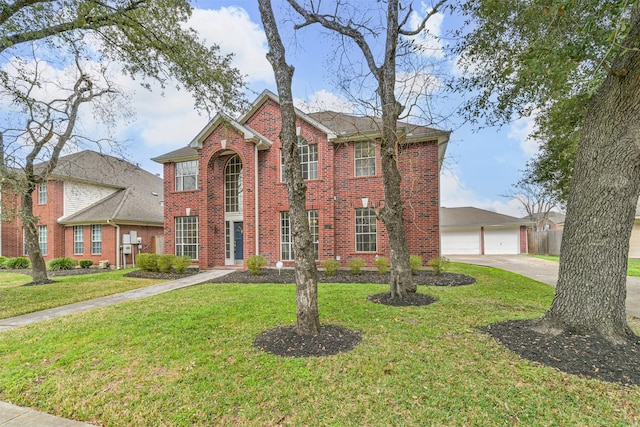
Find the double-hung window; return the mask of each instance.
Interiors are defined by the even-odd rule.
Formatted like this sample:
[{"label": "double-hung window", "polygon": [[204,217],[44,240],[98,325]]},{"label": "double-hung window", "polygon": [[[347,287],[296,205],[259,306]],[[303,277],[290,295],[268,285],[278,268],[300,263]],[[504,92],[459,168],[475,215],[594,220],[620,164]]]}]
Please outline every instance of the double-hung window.
[{"label": "double-hung window", "polygon": [[[317,144],[309,144],[305,138],[298,136],[298,149],[300,162],[302,170],[302,177],[306,180],[318,179],[318,149]],[[281,181],[286,182],[285,173],[285,166],[284,151],[281,150]]]},{"label": "double-hung window", "polygon": [[377,252],[377,223],[375,209],[371,208],[356,208],[355,220],[356,252]]},{"label": "double-hung window", "polygon": [[73,226],[74,244],[74,254],[83,254],[84,250],[84,226],[80,225],[80,226]]},{"label": "double-hung window", "polygon": [[373,141],[360,141],[354,143],[355,175],[356,177],[367,176],[375,176],[376,172],[376,143]]},{"label": "double-hung window", "polygon": [[48,199],[48,188],[47,181],[45,181],[37,185],[38,204],[42,205],[47,203]]},{"label": "double-hung window", "polygon": [[102,254],[102,226],[98,224],[99,225],[91,225],[91,254]]},{"label": "double-hung window", "polygon": [[[281,258],[283,260],[293,260],[294,258],[292,237],[290,216],[288,211],[280,213]],[[307,213],[310,231],[314,248],[315,259],[318,260],[319,248],[319,231],[318,210],[309,210]]]},{"label": "double-hung window", "polygon": [[186,217],[175,217],[175,254],[178,256],[187,256],[194,260],[198,259],[198,216],[190,216]]},{"label": "double-hung window", "polygon": [[48,251],[48,244],[47,227],[46,225],[44,226],[38,226],[38,237],[39,245],[41,253],[43,256],[47,255]]},{"label": "double-hung window", "polygon": [[198,171],[198,163],[197,159],[192,161],[178,162],[175,165],[175,191],[184,191],[197,189]]}]

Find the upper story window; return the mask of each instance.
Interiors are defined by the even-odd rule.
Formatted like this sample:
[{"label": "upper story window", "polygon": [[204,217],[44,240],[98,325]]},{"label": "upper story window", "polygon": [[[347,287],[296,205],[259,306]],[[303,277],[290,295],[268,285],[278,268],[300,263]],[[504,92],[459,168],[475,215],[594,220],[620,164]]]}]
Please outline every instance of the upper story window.
[{"label": "upper story window", "polygon": [[355,170],[355,177],[366,176],[374,176],[376,173],[376,143],[373,141],[360,141],[355,143],[354,148]]},{"label": "upper story window", "polygon": [[175,191],[197,190],[198,167],[198,163],[197,159],[192,161],[178,162],[175,165]]},{"label": "upper story window", "polygon": [[[309,144],[305,138],[298,136],[298,149],[301,167],[302,167],[302,176],[304,180],[318,179],[318,157],[317,144]],[[285,173],[285,168],[284,153],[281,149],[281,181],[286,182]]]},{"label": "upper story window", "polygon": [[48,186],[46,181],[43,182],[37,185],[38,203],[39,204],[46,204],[48,200]]},{"label": "upper story window", "polygon": [[243,183],[242,162],[238,155],[234,155],[227,163],[225,170],[224,180],[225,190],[225,213],[242,213],[243,201]]}]

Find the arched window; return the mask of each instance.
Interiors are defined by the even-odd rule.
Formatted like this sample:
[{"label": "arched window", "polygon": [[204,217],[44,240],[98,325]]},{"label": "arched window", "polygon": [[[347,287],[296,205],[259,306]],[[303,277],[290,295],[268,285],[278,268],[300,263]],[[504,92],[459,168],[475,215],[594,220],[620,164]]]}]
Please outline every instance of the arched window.
[{"label": "arched window", "polygon": [[242,213],[243,199],[243,190],[242,163],[238,155],[234,155],[227,163],[225,167],[224,181],[225,195],[225,212],[229,213],[233,212],[238,213]]}]

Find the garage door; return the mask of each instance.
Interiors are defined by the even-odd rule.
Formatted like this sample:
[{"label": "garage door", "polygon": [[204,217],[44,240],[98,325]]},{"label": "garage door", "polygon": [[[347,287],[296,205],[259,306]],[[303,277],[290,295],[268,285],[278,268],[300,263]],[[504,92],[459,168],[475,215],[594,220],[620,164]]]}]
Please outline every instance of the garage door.
[{"label": "garage door", "polygon": [[630,240],[629,258],[640,258],[640,220],[635,220],[634,223],[631,235]]},{"label": "garage door", "polygon": [[485,250],[485,254],[489,255],[494,254],[494,255],[501,254],[520,254],[519,227],[518,228],[485,228],[484,236]]},{"label": "garage door", "polygon": [[480,229],[475,230],[454,230],[441,231],[441,251],[443,255],[480,254]]}]

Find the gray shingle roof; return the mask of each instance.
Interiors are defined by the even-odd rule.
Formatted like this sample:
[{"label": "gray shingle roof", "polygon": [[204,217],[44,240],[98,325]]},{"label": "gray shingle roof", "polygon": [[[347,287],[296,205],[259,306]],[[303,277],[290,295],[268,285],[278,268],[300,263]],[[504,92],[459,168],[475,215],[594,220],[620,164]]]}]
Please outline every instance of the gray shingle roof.
[{"label": "gray shingle roof", "polygon": [[518,218],[473,207],[464,207],[450,208],[442,207],[440,210],[440,227],[487,226],[506,225],[525,225],[532,224],[533,221]]},{"label": "gray shingle roof", "polygon": [[131,223],[153,225],[163,225],[163,208],[160,204],[163,193],[163,182],[161,178],[137,166],[122,159],[88,150],[66,156],[60,158],[56,167],[49,178],[65,181],[72,181],[104,186],[119,189],[115,193],[77,212],[59,220],[61,224],[69,225],[73,224],[104,223],[109,219],[117,223]]}]

